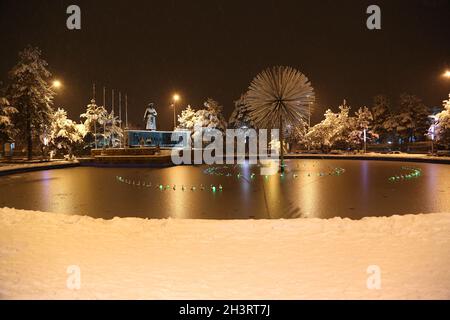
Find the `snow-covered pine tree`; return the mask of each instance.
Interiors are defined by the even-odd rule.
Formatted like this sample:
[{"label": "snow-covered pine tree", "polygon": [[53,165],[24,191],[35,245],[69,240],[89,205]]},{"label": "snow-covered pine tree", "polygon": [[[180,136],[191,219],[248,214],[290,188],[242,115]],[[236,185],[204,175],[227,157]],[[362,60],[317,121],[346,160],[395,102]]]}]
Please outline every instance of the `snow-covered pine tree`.
[{"label": "snow-covered pine tree", "polygon": [[188,105],[186,109],[182,110],[181,115],[178,115],[178,123],[179,123],[177,127],[178,130],[188,130],[192,131],[194,128],[196,121],[196,113],[194,109],[189,105]]},{"label": "snow-covered pine tree", "polygon": [[373,100],[373,104],[371,108],[371,112],[373,117],[372,126],[372,131],[379,136],[378,140],[381,142],[387,138],[387,132],[384,125],[385,121],[390,118],[391,112],[391,108],[389,98],[385,95],[379,95],[375,96]]},{"label": "snow-covered pine tree", "polygon": [[103,124],[108,120],[108,114],[105,108],[96,104],[95,99],[92,99],[90,104],[88,104],[86,108],[86,112],[80,115],[80,118],[85,119],[84,124],[87,133],[93,136],[96,149],[98,147],[97,142],[100,130],[103,128]]},{"label": "snow-covered pine tree", "polygon": [[402,137],[408,139],[409,142],[425,140],[424,139],[430,124],[430,121],[428,117],[430,113],[428,107],[423,103],[421,99],[414,95],[404,93],[400,95],[399,104],[399,122],[403,129],[399,133]]},{"label": "snow-covered pine tree", "polygon": [[105,141],[109,141],[109,142],[112,147],[116,147],[120,145],[120,142],[123,137],[123,130],[120,126],[120,122],[118,116],[114,116],[114,111],[111,111],[111,113],[107,114],[106,125],[106,130],[103,135],[105,140]]},{"label": "snow-covered pine tree", "polygon": [[8,100],[4,97],[0,97],[0,143],[2,144],[12,139],[16,132],[12,119],[13,116],[18,112],[17,109],[10,105]]},{"label": "snow-covered pine tree", "polygon": [[53,98],[55,94],[49,82],[51,75],[47,68],[48,64],[45,60],[41,58],[41,51],[35,47],[29,46],[19,53],[19,60],[9,73],[10,83],[8,90],[8,98],[10,102],[19,112],[15,113],[14,120],[17,129],[21,132],[27,143],[28,159],[32,159],[33,143],[33,138],[40,136],[50,125],[53,112]]},{"label": "snow-covered pine tree", "polygon": [[291,126],[287,127],[287,132],[286,130],[285,136],[287,141],[291,146],[295,145],[303,147],[307,147],[308,143],[307,136],[309,130],[308,125],[308,124],[304,119],[300,119],[298,123],[295,126]]},{"label": "snow-covered pine tree", "polygon": [[253,120],[250,115],[245,99],[246,99],[246,94],[242,94],[240,98],[235,101],[235,107],[229,119],[228,123],[228,127],[236,129],[243,128],[254,128],[256,127]]},{"label": "snow-covered pine tree", "polygon": [[354,148],[356,147],[361,149],[363,145],[364,141],[364,130],[366,133],[366,141],[370,142],[374,140],[378,137],[371,129],[373,118],[371,111],[367,107],[359,108],[354,117],[350,117],[349,120],[351,131],[349,135],[349,145]]},{"label": "snow-covered pine tree", "polygon": [[78,125],[67,117],[67,113],[63,108],[58,108],[58,110],[54,113],[52,117],[52,121],[50,129],[50,136],[49,145],[51,149],[52,154],[56,154],[58,151],[62,152],[64,156],[68,155],[70,158],[73,157],[73,152],[74,146],[83,142],[84,130],[80,130],[80,126]]}]

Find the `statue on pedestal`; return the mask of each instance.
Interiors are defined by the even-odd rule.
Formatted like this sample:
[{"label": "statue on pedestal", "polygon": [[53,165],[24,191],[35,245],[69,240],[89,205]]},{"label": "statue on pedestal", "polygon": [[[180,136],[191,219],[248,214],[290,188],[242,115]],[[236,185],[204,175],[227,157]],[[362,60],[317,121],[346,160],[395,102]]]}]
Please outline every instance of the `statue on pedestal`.
[{"label": "statue on pedestal", "polygon": [[144,120],[146,123],[146,130],[156,131],[156,119],[157,113],[154,107],[154,103],[149,103],[147,108],[144,114]]}]

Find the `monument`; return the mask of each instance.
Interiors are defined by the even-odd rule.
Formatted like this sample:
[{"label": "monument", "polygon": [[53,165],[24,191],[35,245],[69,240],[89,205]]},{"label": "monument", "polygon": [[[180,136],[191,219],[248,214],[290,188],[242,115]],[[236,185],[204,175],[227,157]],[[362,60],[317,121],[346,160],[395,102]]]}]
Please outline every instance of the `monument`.
[{"label": "monument", "polygon": [[154,103],[149,103],[147,108],[144,114],[144,120],[146,123],[146,130],[155,131],[156,131],[156,120],[157,112],[154,107]]},{"label": "monument", "polygon": [[155,109],[154,103],[149,103],[144,113],[145,130],[126,130],[127,138],[127,146],[131,148],[155,147],[166,148],[180,148],[188,144],[190,133],[188,132],[178,132],[178,136],[182,135],[182,139],[178,137],[176,141],[172,140],[173,131],[157,131],[156,122],[157,112]]}]

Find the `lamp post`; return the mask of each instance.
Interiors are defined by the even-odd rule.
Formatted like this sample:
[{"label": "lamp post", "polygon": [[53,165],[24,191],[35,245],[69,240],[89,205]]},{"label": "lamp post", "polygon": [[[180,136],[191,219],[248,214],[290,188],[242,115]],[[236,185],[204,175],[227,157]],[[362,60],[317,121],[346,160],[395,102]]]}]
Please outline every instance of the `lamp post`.
[{"label": "lamp post", "polygon": [[173,97],[173,104],[172,102],[173,110],[173,119],[174,131],[176,128],[176,105],[179,100],[180,100],[180,96],[178,94],[174,94]]},{"label": "lamp post", "polygon": [[55,79],[52,83],[52,87],[56,89],[58,89],[62,87],[62,85],[61,81],[60,81],[56,79],[56,81]]},{"label": "lamp post", "polygon": [[[312,103],[311,101],[308,105],[308,133],[310,132],[311,126],[311,107]],[[310,139],[308,139],[308,151],[310,151],[311,147]]]},{"label": "lamp post", "polygon": [[450,79],[450,70],[446,70],[443,74],[443,78],[444,77],[448,79]]},{"label": "lamp post", "polygon": [[[92,118],[94,121],[94,141],[95,149],[97,149],[97,125],[98,115],[96,114],[94,114]],[[95,105],[95,101],[93,98],[90,103]]]},{"label": "lamp post", "polygon": [[364,142],[364,153],[367,153],[367,128],[364,128],[363,134]]},{"label": "lamp post", "polygon": [[429,135],[431,138],[431,155],[434,155],[434,143],[436,127],[436,123],[437,119],[436,115],[430,115],[429,118],[431,119],[432,123],[432,124],[430,127]]}]

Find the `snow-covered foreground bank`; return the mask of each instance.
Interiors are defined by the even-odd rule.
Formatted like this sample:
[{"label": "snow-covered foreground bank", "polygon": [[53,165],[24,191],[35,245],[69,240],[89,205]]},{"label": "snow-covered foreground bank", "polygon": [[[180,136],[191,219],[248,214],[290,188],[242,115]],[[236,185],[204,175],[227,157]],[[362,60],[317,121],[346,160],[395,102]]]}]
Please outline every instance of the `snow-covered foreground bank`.
[{"label": "snow-covered foreground bank", "polygon": [[[300,299],[389,298],[450,299],[450,213],[372,218],[355,221],[339,219],[326,220],[310,219],[303,220],[225,221],[116,219],[108,221],[76,216],[5,209],[0,209],[0,299],[28,298],[37,299],[113,299]],[[367,285],[367,268],[371,265],[379,266],[381,273],[381,289],[368,290]],[[79,266],[81,287],[78,291],[69,289],[66,282],[76,283],[77,267],[68,270],[68,266]]]}]

